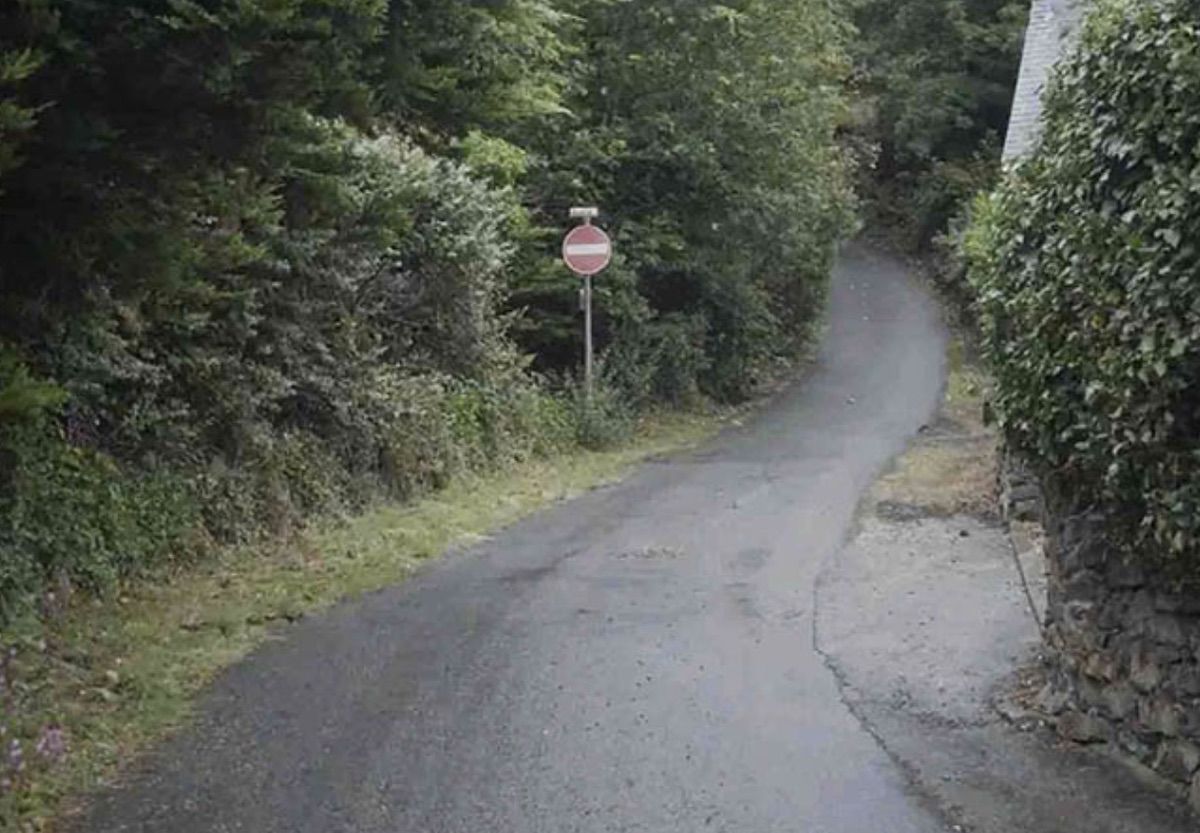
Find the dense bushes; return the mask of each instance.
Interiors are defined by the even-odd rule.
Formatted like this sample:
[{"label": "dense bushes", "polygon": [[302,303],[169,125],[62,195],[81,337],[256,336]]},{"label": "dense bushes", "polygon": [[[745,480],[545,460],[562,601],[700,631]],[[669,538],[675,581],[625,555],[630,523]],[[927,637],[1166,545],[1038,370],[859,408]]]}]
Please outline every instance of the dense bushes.
[{"label": "dense bushes", "polygon": [[[13,465],[3,504],[0,553],[9,571],[9,590],[38,585],[30,577],[67,575],[92,589],[182,553],[189,546],[284,529],[308,513],[351,508],[382,492],[408,498],[466,471],[479,470],[561,447],[572,438],[569,407],[537,387],[504,337],[496,308],[509,247],[503,236],[503,201],[451,162],[439,162],[394,136],[365,140],[343,125],[313,119],[302,168],[285,187],[304,204],[304,222],[258,221],[233,275],[176,287],[156,285],[154,294],[97,299],[56,342],[25,350],[25,358],[52,369],[70,400],[62,419],[51,418],[58,396],[30,397],[0,425],[0,439]],[[8,391],[24,365],[9,361]],[[255,199],[247,194],[231,211],[245,212]],[[46,327],[63,312],[46,311]]]},{"label": "dense bushes", "polygon": [[1107,2],[1092,15],[1076,55],[1059,71],[1046,100],[1045,132],[1040,148],[980,208],[968,241],[971,278],[980,295],[986,340],[998,381],[997,412],[1010,441],[1042,465],[1059,512],[1093,505],[1107,513],[1113,543],[1134,544],[1146,557],[1166,559],[1195,575],[1200,564],[1200,254],[1195,233],[1200,226],[1200,4],[1193,0],[1165,0],[1152,3]]},{"label": "dense bushes", "polygon": [[[743,0],[737,3],[505,0],[489,3],[437,0],[128,0],[18,0],[0,7],[0,597],[0,615],[57,582],[97,588],[218,542],[284,530],[310,513],[351,509],[382,494],[408,498],[462,473],[621,435],[638,407],[708,395],[736,399],[801,340],[819,304],[834,240],[846,219],[845,175],[833,134],[841,116],[842,31],[830,8],[817,0]],[[578,354],[576,287],[554,256],[568,204],[604,205],[620,256],[598,285],[603,388],[585,408],[571,381]]]}]

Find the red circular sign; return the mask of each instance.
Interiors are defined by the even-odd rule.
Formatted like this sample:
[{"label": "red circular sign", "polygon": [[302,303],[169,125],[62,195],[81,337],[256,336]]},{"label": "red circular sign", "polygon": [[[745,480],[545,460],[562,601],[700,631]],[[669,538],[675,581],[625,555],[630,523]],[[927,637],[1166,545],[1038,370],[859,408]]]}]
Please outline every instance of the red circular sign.
[{"label": "red circular sign", "polygon": [[597,274],[608,266],[612,257],[612,246],[609,236],[601,229],[592,225],[581,225],[570,231],[563,242],[563,259],[570,269],[583,277]]}]

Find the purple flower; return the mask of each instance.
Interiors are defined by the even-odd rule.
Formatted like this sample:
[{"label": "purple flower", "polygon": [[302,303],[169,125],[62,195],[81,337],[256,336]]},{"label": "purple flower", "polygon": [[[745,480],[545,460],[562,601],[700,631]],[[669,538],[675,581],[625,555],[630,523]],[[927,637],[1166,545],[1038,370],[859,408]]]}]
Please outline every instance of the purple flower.
[{"label": "purple flower", "polygon": [[44,728],[35,748],[37,754],[43,758],[52,762],[59,762],[65,757],[68,747],[66,733],[63,728],[55,724],[51,724]]},{"label": "purple flower", "polygon": [[10,773],[19,773],[23,771],[25,766],[23,749],[20,740],[14,738],[9,745],[7,760],[7,765]]}]

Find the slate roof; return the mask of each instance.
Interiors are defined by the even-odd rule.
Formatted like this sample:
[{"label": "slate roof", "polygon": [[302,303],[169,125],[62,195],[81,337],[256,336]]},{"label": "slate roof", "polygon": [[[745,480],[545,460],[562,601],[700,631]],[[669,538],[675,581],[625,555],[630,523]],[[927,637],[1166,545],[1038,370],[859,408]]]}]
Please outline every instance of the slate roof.
[{"label": "slate roof", "polygon": [[1069,48],[1088,4],[1088,0],[1033,0],[1024,44],[1022,60],[1003,155],[1004,162],[1022,157],[1034,147],[1040,132],[1041,94],[1052,67]]}]

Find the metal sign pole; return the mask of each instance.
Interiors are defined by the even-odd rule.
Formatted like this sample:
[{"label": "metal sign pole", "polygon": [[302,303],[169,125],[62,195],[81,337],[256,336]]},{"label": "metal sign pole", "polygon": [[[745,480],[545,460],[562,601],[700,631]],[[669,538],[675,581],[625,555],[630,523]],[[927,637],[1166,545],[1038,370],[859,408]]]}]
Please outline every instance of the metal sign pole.
[{"label": "metal sign pole", "polygon": [[592,329],[593,325],[592,316],[592,279],[589,274],[585,279],[584,295],[585,317],[584,325],[585,331],[584,337],[585,343],[584,347],[585,379],[585,392],[586,402],[590,406],[593,394],[593,340]]},{"label": "metal sign pole", "polygon": [[592,220],[599,215],[599,209],[595,207],[575,207],[570,209],[570,217],[583,222],[568,234],[563,245],[563,257],[567,266],[584,280],[580,301],[584,314],[584,368],[585,402],[590,408],[594,390],[593,300],[593,287],[592,276],[608,266],[612,256],[611,240],[603,230],[593,226]]}]

